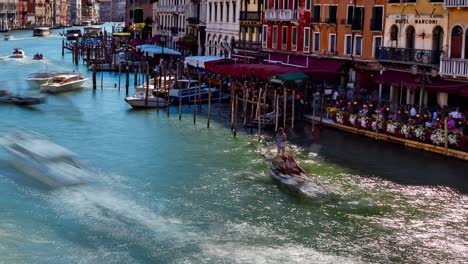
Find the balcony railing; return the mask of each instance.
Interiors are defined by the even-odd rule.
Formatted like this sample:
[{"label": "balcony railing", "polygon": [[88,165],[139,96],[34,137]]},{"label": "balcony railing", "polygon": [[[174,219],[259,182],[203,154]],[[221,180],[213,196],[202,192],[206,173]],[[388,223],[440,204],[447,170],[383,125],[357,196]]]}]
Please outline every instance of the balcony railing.
[{"label": "balcony railing", "polygon": [[269,9],[265,10],[265,20],[270,21],[297,21],[298,19],[298,10],[288,9]]},{"label": "balcony railing", "polygon": [[442,58],[440,62],[440,66],[439,73],[442,75],[448,75],[455,76],[468,77],[468,59],[452,58]]},{"label": "balcony railing", "polygon": [[468,0],[444,0],[444,6],[447,7],[457,7],[455,8],[464,7],[468,7]]},{"label": "balcony railing", "polygon": [[238,49],[255,51],[259,51],[261,46],[261,42],[259,41],[253,41],[239,40],[235,42],[235,47]]},{"label": "balcony railing", "polygon": [[415,63],[423,63],[423,57],[428,55],[429,63],[432,64],[440,64],[440,58],[442,51],[429,50],[415,49],[402,48],[384,47],[378,47],[375,51],[375,58],[378,60],[396,61],[400,62]]},{"label": "balcony railing", "polygon": [[260,12],[252,11],[241,11],[240,14],[240,21],[261,21],[261,14]]}]

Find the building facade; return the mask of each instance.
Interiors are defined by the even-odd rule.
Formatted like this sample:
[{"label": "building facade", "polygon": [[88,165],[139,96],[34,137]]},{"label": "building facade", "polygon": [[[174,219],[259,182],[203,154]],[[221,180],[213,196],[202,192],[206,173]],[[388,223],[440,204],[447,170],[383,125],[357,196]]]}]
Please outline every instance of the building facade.
[{"label": "building facade", "polygon": [[15,0],[1,0],[0,3],[0,29],[2,30],[6,30],[18,27],[18,10],[19,10],[18,6],[19,2]]},{"label": "building facade", "polygon": [[241,0],[240,4],[239,27],[239,35],[238,39],[235,43],[234,47],[237,54],[241,56],[245,56],[254,55],[259,53],[261,49],[262,37],[262,21],[263,1],[259,1]]},{"label": "building facade", "polygon": [[100,8],[99,7],[100,17],[100,21],[104,22],[108,22],[113,21],[114,11],[113,5],[114,5],[112,0],[100,0],[100,4],[99,2]]},{"label": "building facade", "polygon": [[157,35],[165,36],[161,40],[165,43],[160,43],[167,47],[175,49],[177,46],[178,41],[182,39],[186,35],[187,23],[186,14],[190,12],[192,6],[188,0],[161,0],[154,4],[156,5],[155,11],[156,9],[155,19],[157,22],[156,36]]},{"label": "building facade", "polygon": [[230,57],[234,46],[239,37],[240,24],[239,22],[240,6],[241,0],[208,0],[207,3],[206,35],[205,54],[208,55],[212,55]]},{"label": "building facade", "polygon": [[[125,25],[127,26],[132,25],[136,23],[143,23],[147,20],[153,20],[153,0],[126,0],[126,8]],[[176,0],[171,0],[171,4],[175,5]],[[182,0],[177,0],[180,1]]]},{"label": "building facade", "polygon": [[80,0],[70,0],[70,19],[72,24],[75,25],[81,25],[82,23],[82,1]]}]

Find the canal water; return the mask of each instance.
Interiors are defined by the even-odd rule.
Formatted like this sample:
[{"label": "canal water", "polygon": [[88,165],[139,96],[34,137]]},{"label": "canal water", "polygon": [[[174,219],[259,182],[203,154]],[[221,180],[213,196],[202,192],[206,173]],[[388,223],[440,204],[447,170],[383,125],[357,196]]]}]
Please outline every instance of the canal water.
[{"label": "canal water", "polygon": [[[219,115],[216,103],[210,128],[206,128],[206,107],[202,107],[194,125],[193,106],[185,106],[179,122],[177,107],[171,108],[169,116],[165,110],[134,111],[124,102],[125,90],[117,90],[118,75],[106,72],[102,77],[103,89],[92,90],[90,80],[82,91],[48,96],[46,104],[30,107],[0,105],[0,133],[28,129],[42,134],[77,153],[82,161],[99,175],[99,182],[88,186],[47,190],[12,167],[5,152],[0,150],[0,263],[304,263],[468,263],[468,167],[467,163],[331,130],[323,130],[319,139],[314,140],[307,125],[288,130],[290,149],[313,179],[335,193],[315,200],[298,197],[276,186],[257,150],[256,137],[243,130],[238,131],[237,138],[231,136],[226,106]],[[44,38],[33,38],[30,31],[14,32],[10,41],[0,40],[0,82],[0,87],[16,93],[38,92],[28,87],[23,79],[32,72],[48,70],[75,70],[91,76],[83,65],[74,66],[69,51],[62,58],[60,30],[54,30],[54,35]],[[15,47],[24,48],[27,58],[17,60],[6,58]],[[46,61],[32,61],[33,53],[43,53]],[[102,76],[98,72],[98,86]]]}]

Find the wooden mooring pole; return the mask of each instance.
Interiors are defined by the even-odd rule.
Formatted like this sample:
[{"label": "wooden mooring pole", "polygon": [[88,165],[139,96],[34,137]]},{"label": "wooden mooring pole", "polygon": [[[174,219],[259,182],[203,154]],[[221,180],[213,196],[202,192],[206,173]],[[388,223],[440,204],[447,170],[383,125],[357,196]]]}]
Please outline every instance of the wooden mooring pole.
[{"label": "wooden mooring pole", "polygon": [[210,126],[211,107],[211,95],[212,97],[211,90],[211,80],[209,77],[208,82],[208,105],[207,122],[207,128],[211,127]]},{"label": "wooden mooring pole", "polygon": [[129,91],[129,66],[127,61],[126,63],[126,95],[128,95]]},{"label": "wooden mooring pole", "polygon": [[92,64],[92,80],[93,90],[97,89],[96,88],[96,65],[94,64]]},{"label": "wooden mooring pole", "polygon": [[260,88],[258,95],[257,108],[257,112],[258,128],[258,132],[257,130],[258,136],[258,142],[260,142],[261,138],[261,118],[260,103],[262,96],[261,97],[262,92],[262,88]]}]

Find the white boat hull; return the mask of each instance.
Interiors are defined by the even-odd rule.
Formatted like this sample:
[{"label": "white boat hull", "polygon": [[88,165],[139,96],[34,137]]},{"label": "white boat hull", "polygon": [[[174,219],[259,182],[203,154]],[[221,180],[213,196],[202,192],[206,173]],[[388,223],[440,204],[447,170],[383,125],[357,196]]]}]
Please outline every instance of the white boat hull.
[{"label": "white boat hull", "polygon": [[133,97],[129,97],[125,98],[125,101],[134,108],[148,108],[167,107],[168,103],[162,98],[158,97],[148,97],[148,101],[147,99],[146,101],[144,97],[139,97],[131,96]]},{"label": "white boat hull", "polygon": [[14,54],[9,57],[11,58],[24,58],[24,55],[22,54]]},{"label": "white boat hull", "polygon": [[47,83],[40,86],[40,91],[43,92],[52,93],[56,93],[72,91],[83,88],[84,82],[88,79],[83,79],[81,80],[80,80],[64,84],[47,84]]}]

